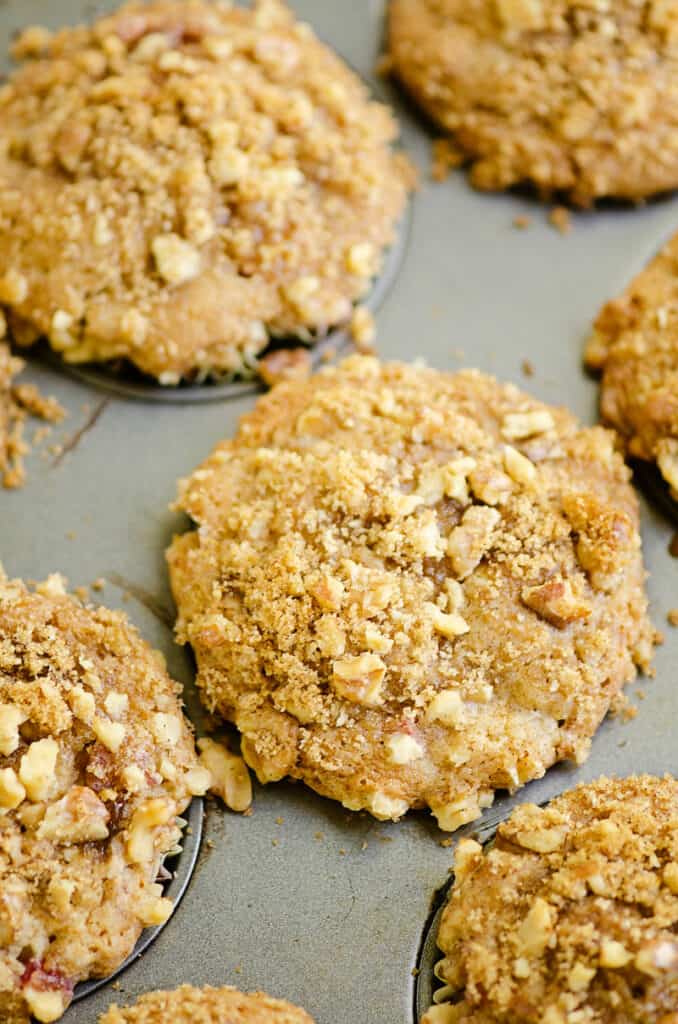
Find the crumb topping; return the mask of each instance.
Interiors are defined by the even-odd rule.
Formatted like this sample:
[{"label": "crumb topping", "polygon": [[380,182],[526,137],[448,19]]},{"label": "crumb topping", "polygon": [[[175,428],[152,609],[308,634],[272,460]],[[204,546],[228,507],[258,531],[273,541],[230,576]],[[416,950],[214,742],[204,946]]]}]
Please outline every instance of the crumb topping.
[{"label": "crumb topping", "polygon": [[461,840],[456,853],[454,887],[441,921],[438,942],[446,957],[436,966],[436,974],[445,984],[441,998],[448,999],[423,1017],[424,1024],[673,1024],[678,1003],[678,783],[671,777],[638,776],[621,780],[604,778],[564,794],[543,809],[529,803],[519,807],[497,831],[496,838],[486,852],[473,840]]},{"label": "crumb topping", "polygon": [[410,807],[430,806],[442,827],[450,830],[477,817],[499,787],[517,788],[561,758],[585,759],[593,733],[626,682],[651,658],[653,635],[646,613],[636,499],[611,434],[600,428],[581,430],[573,417],[475,371],[450,374],[357,356],[306,381],[278,385],[180,488],[178,507],[188,513],[198,528],[175,540],[167,555],[179,614],[177,636],[194,647],[198,663],[198,684],[208,708],[235,723],[243,735],[242,754],[263,783],[291,775],[353,809],[366,808],[378,817],[397,818]]},{"label": "crumb topping", "polygon": [[0,301],[16,343],[29,344],[43,334],[68,362],[126,359],[168,385],[188,375],[250,371],[271,336],[295,335],[308,342],[331,326],[350,319],[352,303],[367,292],[404,207],[413,172],[406,160],[389,149],[398,129],[387,107],[371,101],[360,79],[278,0],[257,0],[248,8],[192,1],[159,0],[149,4],[131,4],[91,25],[56,32],[30,29],[17,40],[13,55],[23,63],[0,91]]},{"label": "crumb topping", "polygon": [[601,415],[617,429],[628,444],[629,454],[638,458],[655,461],[674,497],[678,498],[678,327],[678,236],[677,234],[631,283],[621,296],[607,303],[599,313],[586,349],[586,361],[591,368],[602,372]]},{"label": "crumb topping", "polygon": [[125,1008],[113,1006],[99,1019],[99,1024],[165,1024],[169,1021],[175,1024],[223,1024],[226,1020],[230,1024],[313,1024],[311,1018],[302,1010],[284,1001],[272,998],[262,993],[244,994],[231,987],[199,989],[184,985],[174,991],[150,993],[142,996],[135,1005]]},{"label": "crumb topping", "polygon": [[[561,191],[584,207],[602,195],[636,200],[678,185],[678,117],[676,57],[678,44],[678,14],[674,6],[661,0],[639,3],[634,0],[481,0],[471,5],[461,0],[393,0],[389,7],[389,48],[392,68],[417,101],[452,138],[452,154],[462,153],[470,163],[471,182],[479,189],[503,189],[527,181],[546,193]],[[440,178],[453,162],[438,148],[434,173]]]},{"label": "crumb topping", "polygon": [[210,778],[197,761],[191,733],[182,713],[178,687],[167,675],[162,657],[143,642],[122,613],[84,607],[65,592],[62,579],[54,575],[32,592],[21,581],[0,577],[0,1017],[14,1021],[54,1021],[64,1014],[77,981],[110,974],[131,951],[143,927],[165,922],[173,909],[156,880],[163,858],[181,841],[181,814],[194,794],[205,792]]}]

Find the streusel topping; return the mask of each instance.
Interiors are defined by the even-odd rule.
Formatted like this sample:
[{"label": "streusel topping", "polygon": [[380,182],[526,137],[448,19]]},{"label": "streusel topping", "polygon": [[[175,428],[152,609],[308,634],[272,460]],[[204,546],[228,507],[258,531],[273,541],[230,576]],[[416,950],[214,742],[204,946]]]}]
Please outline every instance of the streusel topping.
[{"label": "streusel topping", "polygon": [[191,1024],[268,1024],[313,1024],[311,1018],[302,1010],[286,1002],[258,993],[244,994],[231,987],[198,989],[184,984],[179,989],[169,992],[155,992],[144,995],[133,1006],[125,1008],[114,1006],[100,1018],[99,1024]]},{"label": "streusel topping", "polygon": [[678,186],[678,9],[664,0],[599,0],[443,0],[393,0],[389,6],[390,65],[423,108],[450,135],[459,157],[444,160],[448,166],[468,159],[472,184],[481,189],[502,189],[529,181],[542,192],[565,191],[577,204],[588,205],[599,196],[615,196],[634,200]]},{"label": "streusel topping", "polygon": [[183,715],[176,685],[167,675],[162,656],[146,645],[122,613],[84,607],[66,593],[60,576],[52,576],[35,590],[0,576],[0,1018],[19,1024],[32,1016],[42,1023],[57,1020],[69,1005],[76,982],[112,973],[132,950],[144,926],[164,923],[173,909],[156,880],[162,860],[181,840],[179,817],[193,795],[206,791],[210,774],[198,765],[191,731]]},{"label": "streusel topping", "polygon": [[591,368],[602,372],[601,411],[604,420],[614,426],[627,444],[631,456],[656,462],[674,497],[678,500],[678,236],[677,234],[630,284],[621,296],[607,303],[600,312],[586,350],[586,361]]},{"label": "streusel topping", "polygon": [[473,840],[462,840],[456,853],[454,887],[440,924],[438,944],[446,955],[435,971],[448,987],[441,994],[457,1001],[440,1005],[423,1017],[426,1024],[675,1024],[678,1001],[678,783],[671,777],[640,776],[621,780],[606,779],[574,789],[543,809],[531,804],[521,805],[501,827],[487,853]]},{"label": "streusel topping", "polygon": [[271,335],[296,335],[309,341],[330,326],[350,319],[352,303],[369,289],[405,204],[413,173],[408,163],[389,149],[398,129],[387,107],[372,101],[360,79],[278,0],[256,0],[249,8],[191,0],[159,0],[149,4],[131,4],[93,24],[55,33],[30,28],[18,39],[13,53],[24,63],[0,91],[0,298],[16,342],[27,345],[43,334],[69,362],[126,359],[167,385],[187,376],[250,371]]},{"label": "streusel topping", "polygon": [[592,735],[623,687],[651,657],[653,633],[647,618],[636,500],[623,459],[614,451],[613,435],[601,428],[580,429],[573,417],[475,371],[453,374],[355,356],[307,381],[280,384],[243,419],[234,441],[224,441],[180,489],[179,503],[198,528],[173,542],[168,558],[179,612],[178,637],[193,646],[198,662],[198,684],[209,709],[236,723],[243,736],[243,754],[262,782],[290,775],[353,809],[366,808],[380,818],[398,818],[410,807],[430,806],[442,827],[450,830],[477,817],[498,788],[517,788],[562,758],[585,759]]}]

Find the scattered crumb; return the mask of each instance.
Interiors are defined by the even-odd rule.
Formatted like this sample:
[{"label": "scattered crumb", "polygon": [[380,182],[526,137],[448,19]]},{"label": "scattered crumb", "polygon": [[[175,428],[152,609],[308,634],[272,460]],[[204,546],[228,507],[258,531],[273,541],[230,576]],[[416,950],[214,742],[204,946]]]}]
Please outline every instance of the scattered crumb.
[{"label": "scattered crumb", "polygon": [[674,627],[678,626],[678,608],[672,608],[667,614],[667,619],[670,625]]},{"label": "scattered crumb", "polygon": [[361,844],[361,850],[365,851],[368,847],[368,843],[367,841],[363,841]]},{"label": "scattered crumb", "polygon": [[452,846],[454,841],[450,838],[446,838],[439,841],[439,845],[444,848],[448,848]]},{"label": "scattered crumb", "polygon": [[87,586],[79,586],[75,587],[73,592],[83,604],[87,604],[90,598],[89,591]]},{"label": "scattered crumb", "polygon": [[512,222],[514,227],[520,229],[527,229],[531,225],[532,221],[532,217],[526,214],[522,214],[514,217]]},{"label": "scattered crumb", "polygon": [[619,740],[618,746],[619,748],[623,748],[627,746],[628,742],[628,740],[624,739],[620,741]]},{"label": "scattered crumb", "polygon": [[342,856],[346,855],[346,849],[342,848],[340,848],[339,851],[338,850],[340,856]]},{"label": "scattered crumb", "polygon": [[115,981],[111,986],[113,990],[118,991],[119,991],[121,986],[119,981]]},{"label": "scattered crumb", "polygon": [[206,840],[206,845],[209,850],[210,848],[210,850],[215,848],[215,844],[213,840],[209,839]]},{"label": "scattered crumb", "polygon": [[[23,435],[27,417],[33,416],[55,425],[64,419],[66,412],[55,398],[43,396],[33,384],[13,384],[13,380],[24,368],[24,361],[13,356],[8,346],[0,341],[0,482],[6,489],[18,489],[25,483],[26,476],[24,458],[30,452],[30,446]],[[32,443],[38,444],[43,438],[37,430]]]},{"label": "scattered crumb", "polygon": [[274,839],[271,841],[273,847],[277,847],[279,845],[279,841],[278,839]]},{"label": "scattered crumb", "polygon": [[640,700],[642,700],[646,699],[647,695],[645,690],[641,689],[637,689],[635,692],[635,696]]},{"label": "scattered crumb", "polygon": [[76,539],[76,535],[75,531],[67,531],[65,535],[66,539],[71,540],[71,541]]},{"label": "scattered crumb", "polygon": [[365,306],[358,306],[354,311],[350,324],[350,329],[351,335],[357,347],[362,351],[370,349],[376,337],[376,327],[373,315]]},{"label": "scattered crumb", "polygon": [[390,843],[394,840],[389,836],[379,835],[378,838],[380,842],[386,843]]},{"label": "scattered crumb", "polygon": [[324,840],[324,832],[320,831],[318,831],[314,833],[314,839],[320,841]]},{"label": "scattered crumb", "polygon": [[34,432],[33,437],[31,442],[31,446],[34,447],[44,442],[51,434],[53,428],[50,426],[43,426],[37,428]]},{"label": "scattered crumb", "polygon": [[102,576],[93,581],[91,587],[93,590],[98,592],[103,590],[105,586],[105,580]]},{"label": "scattered crumb", "polygon": [[310,352],[305,348],[300,347],[292,349],[282,349],[276,350],[263,357],[258,364],[259,372],[262,379],[269,387],[286,380],[304,380],[310,377],[312,366]]},{"label": "scattered crumb", "polygon": [[65,418],[66,412],[56,398],[49,396],[43,396],[36,386],[27,383],[14,386],[12,392],[15,401],[27,412],[31,415],[52,424],[58,424]]},{"label": "scattered crumb", "polygon": [[415,967],[411,969],[411,976],[417,978],[420,973],[420,969],[416,967]]},{"label": "scattered crumb", "polygon": [[242,812],[242,817],[252,817],[253,815],[253,809],[251,807]]},{"label": "scattered crumb", "polygon": [[464,161],[464,155],[454,144],[450,139],[443,138],[432,141],[432,153],[431,176],[434,181],[439,182],[445,181],[449,175],[451,170],[462,165]]},{"label": "scattered crumb", "polygon": [[570,212],[566,207],[560,206],[554,206],[550,212],[549,217],[550,224],[557,229],[562,236],[569,234],[572,228],[572,224]]},{"label": "scattered crumb", "polygon": [[238,974],[242,973],[242,967],[239,963],[234,969],[234,973]]},{"label": "scattered crumb", "polygon": [[276,825],[280,825],[284,824],[284,818],[280,816],[274,820]]},{"label": "scattered crumb", "polygon": [[321,361],[324,363],[328,363],[332,361],[337,355],[337,349],[333,346],[329,346],[322,352],[321,357]]},{"label": "scattered crumb", "polygon": [[524,359],[521,365],[521,368],[523,375],[529,378],[534,376],[535,372],[535,368],[531,361],[527,359]]}]

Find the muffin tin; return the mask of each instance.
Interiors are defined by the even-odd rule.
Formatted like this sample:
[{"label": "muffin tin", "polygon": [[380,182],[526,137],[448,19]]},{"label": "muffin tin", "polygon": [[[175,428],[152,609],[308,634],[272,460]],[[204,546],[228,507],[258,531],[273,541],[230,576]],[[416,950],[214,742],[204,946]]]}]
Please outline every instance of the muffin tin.
[{"label": "muffin tin", "polygon": [[[415,1018],[415,969],[434,894],[447,879],[455,842],[479,826],[460,829],[447,847],[431,816],[416,812],[397,825],[350,813],[300,786],[284,783],[256,790],[251,817],[236,816],[208,800],[201,854],[184,900],[152,946],[117,978],[74,1004],[64,1019],[69,1024],[91,1024],[112,1001],[130,1001],[143,991],[187,981],[263,989],[303,1006],[321,1024],[410,1024]],[[431,137],[426,126],[396,90],[373,75],[383,33],[384,0],[293,0],[292,6],[394,105],[402,125],[404,145],[422,169],[422,188],[413,200],[410,238],[398,276],[377,317],[379,353],[385,358],[422,359],[444,370],[472,365],[518,384],[547,402],[567,404],[585,423],[596,422],[597,384],[581,369],[582,342],[601,304],[619,291],[678,226],[678,198],[662,199],[637,209],[608,205],[594,212],[572,215],[572,233],[562,238],[547,221],[548,210],[527,195],[478,195],[458,171],[441,185],[428,181]],[[169,511],[178,478],[189,473],[252,405],[253,395],[240,391],[228,401],[174,403],[136,400],[107,392],[33,357],[25,377],[59,398],[71,414],[28,458],[29,481],[21,492],[0,492],[1,556],[9,573],[36,579],[58,569],[76,586],[103,577],[109,581],[96,599],[126,610],[148,640],[165,653],[171,674],[185,684],[188,713],[199,729],[205,724],[194,689],[192,655],[174,644],[164,549],[186,521]],[[594,740],[591,758],[581,767],[561,765],[513,796],[500,794],[484,820],[491,827],[524,799],[542,803],[575,783],[609,773],[678,771],[674,726],[678,708],[675,674],[678,633],[666,625],[666,612],[678,604],[678,565],[667,552],[675,523],[648,493],[642,503],[644,545],[654,623],[667,635],[655,658],[656,679],[642,679],[628,691],[639,712],[634,721],[607,720]],[[4,53],[13,30],[30,23],[67,24],[114,7],[71,0],[5,0],[0,3],[0,39]],[[532,218],[525,231],[512,226],[516,215]],[[525,360],[534,368],[534,376],[525,376]]]}]

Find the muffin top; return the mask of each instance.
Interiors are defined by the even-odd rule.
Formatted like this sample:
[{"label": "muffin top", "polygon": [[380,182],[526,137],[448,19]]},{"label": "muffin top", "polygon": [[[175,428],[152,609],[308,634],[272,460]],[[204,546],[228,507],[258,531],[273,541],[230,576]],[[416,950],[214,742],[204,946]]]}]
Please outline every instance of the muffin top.
[{"label": "muffin top", "polygon": [[413,171],[389,146],[398,131],[388,108],[371,101],[360,79],[278,0],[257,0],[247,8],[193,0],[131,4],[87,27],[64,29],[54,34],[32,27],[18,39],[13,53],[24,62],[0,91],[0,297],[16,342],[27,345],[43,334],[69,362],[127,360],[167,385],[198,375],[250,372],[271,336],[295,335],[307,340],[351,316],[352,302],[367,292],[404,207]]},{"label": "muffin top", "polygon": [[366,808],[378,817],[397,818],[410,807],[430,806],[442,827],[450,830],[477,817],[498,788],[516,788],[562,758],[585,759],[593,733],[622,688],[650,658],[653,636],[646,615],[636,498],[610,432],[580,428],[574,418],[474,370],[454,374],[356,356],[306,382],[279,385],[242,420],[234,441],[224,441],[180,489],[179,505],[198,527],[174,541],[168,556],[179,613],[178,637],[193,646],[198,661],[198,685],[209,709],[234,722],[243,734],[243,754],[263,782],[291,775],[353,809]]},{"label": "muffin top", "polygon": [[678,14],[672,5],[659,0],[641,4],[631,0],[472,0],[393,0],[389,6],[389,52],[394,71],[424,109],[455,140],[462,158],[471,162],[471,182],[480,189],[502,189],[528,181],[544,192],[563,191],[577,204],[588,205],[599,196],[614,196],[633,200],[678,186]]},{"label": "muffin top", "polygon": [[429,1011],[422,1024],[657,1024],[675,1024],[678,1001],[678,782],[670,777],[637,776],[621,780],[604,778],[570,791],[543,808],[528,804],[518,807],[500,827],[487,853],[473,840],[462,840],[456,852],[454,888],[441,920],[438,943],[445,955],[435,971],[447,987],[441,996],[458,1000]]},{"label": "muffin top", "polygon": [[603,418],[617,429],[627,444],[630,455],[648,460],[655,460],[674,497],[678,499],[678,234],[668,243],[632,281],[622,294],[605,305],[598,316],[586,349],[586,361],[591,368],[602,372],[601,410]]},{"label": "muffin top", "polygon": [[99,1024],[170,1024],[235,1024],[313,1024],[312,1019],[302,1010],[284,1001],[269,997],[262,993],[244,994],[231,987],[214,988],[208,987],[200,989],[184,985],[174,991],[149,993],[143,996],[132,1007],[122,1008],[113,1005],[100,1019]]},{"label": "muffin top", "polygon": [[178,686],[167,675],[162,656],[148,647],[122,613],[84,607],[65,593],[60,577],[52,576],[35,591],[2,575],[0,579],[0,1018],[20,1022],[32,1015],[42,1022],[57,1020],[69,1005],[76,981],[110,974],[131,952],[143,926],[164,923],[173,909],[156,880],[164,855],[176,848],[181,836],[179,816],[194,795],[206,791],[210,775],[198,765],[191,732],[182,712]]}]

